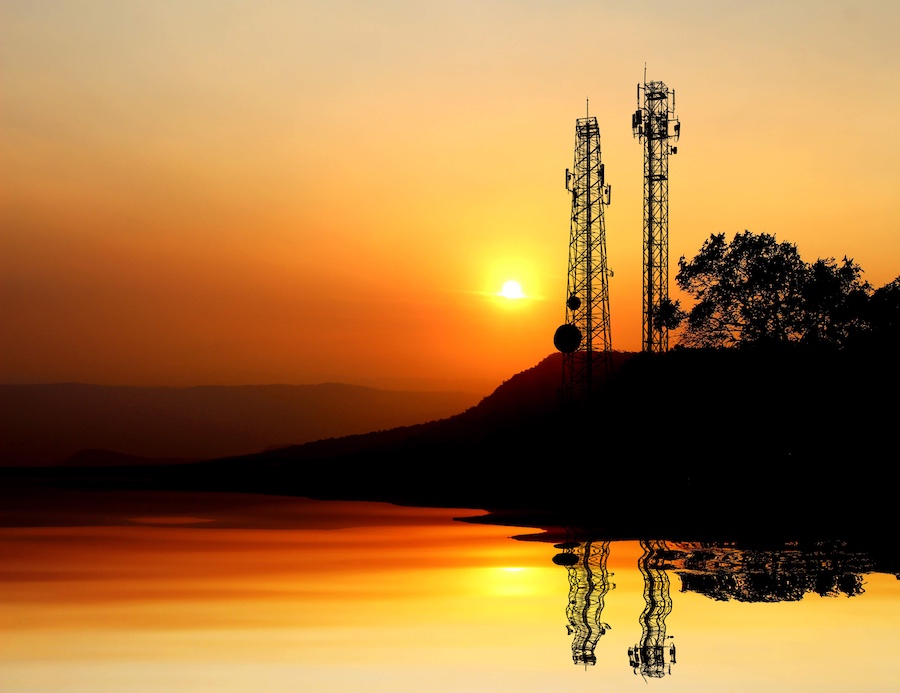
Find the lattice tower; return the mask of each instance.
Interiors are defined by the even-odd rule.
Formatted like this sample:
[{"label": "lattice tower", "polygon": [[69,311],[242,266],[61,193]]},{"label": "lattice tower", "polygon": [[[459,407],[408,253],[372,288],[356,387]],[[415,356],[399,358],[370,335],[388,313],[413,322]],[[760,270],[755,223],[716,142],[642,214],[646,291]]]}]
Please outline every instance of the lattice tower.
[{"label": "lattice tower", "polygon": [[601,618],[607,593],[616,586],[610,582],[611,574],[607,569],[610,541],[588,542],[583,543],[572,542],[566,545],[563,553],[554,558],[554,562],[567,566],[569,593],[566,613],[568,634],[573,635],[572,654],[574,664],[587,666],[596,664],[596,647],[599,640],[611,627]]},{"label": "lattice tower", "polygon": [[596,118],[589,116],[577,119],[573,170],[566,169],[566,188],[571,194],[571,206],[565,322],[554,335],[554,344],[563,354],[563,380],[560,394],[564,401],[587,400],[600,376],[607,374],[611,366],[611,338],[604,210],[610,202],[610,186],[606,185],[604,166],[601,160],[600,131]]},{"label": "lattice tower", "polygon": [[668,238],[669,208],[668,155],[677,153],[677,147],[670,143],[680,137],[680,123],[674,114],[675,94],[662,82],[647,82],[645,73],[645,83],[638,86],[638,108],[632,116],[633,133],[644,146],[643,265],[643,319],[642,350],[658,352],[668,350],[668,329],[664,322],[664,312],[660,309],[668,303]]},{"label": "lattice tower", "polygon": [[639,619],[642,629],[642,635],[640,643],[628,649],[629,661],[635,673],[640,673],[643,677],[662,678],[667,673],[671,673],[671,667],[675,662],[675,645],[671,642],[672,636],[666,636],[666,619],[671,612],[673,605],[670,593],[670,583],[665,569],[660,564],[666,547],[663,541],[640,541],[644,551],[638,562],[639,569],[644,578],[644,592],[645,608]]}]

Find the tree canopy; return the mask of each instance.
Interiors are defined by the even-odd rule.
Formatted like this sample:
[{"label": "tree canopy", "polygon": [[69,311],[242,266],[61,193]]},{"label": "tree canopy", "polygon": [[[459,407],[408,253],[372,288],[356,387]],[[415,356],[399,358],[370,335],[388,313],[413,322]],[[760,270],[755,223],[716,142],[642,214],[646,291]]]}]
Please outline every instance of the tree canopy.
[{"label": "tree canopy", "polygon": [[681,257],[676,278],[677,285],[695,300],[693,307],[685,313],[677,302],[668,304],[668,327],[684,325],[679,344],[690,347],[728,347],[788,342],[843,347],[888,329],[896,333],[900,310],[900,277],[876,292],[862,277],[863,270],[846,256],[839,262],[833,258],[819,259],[809,264],[802,260],[795,244],[777,240],[774,235],[744,232],[727,241],[724,234],[713,234],[705,241],[698,254],[690,262]]}]

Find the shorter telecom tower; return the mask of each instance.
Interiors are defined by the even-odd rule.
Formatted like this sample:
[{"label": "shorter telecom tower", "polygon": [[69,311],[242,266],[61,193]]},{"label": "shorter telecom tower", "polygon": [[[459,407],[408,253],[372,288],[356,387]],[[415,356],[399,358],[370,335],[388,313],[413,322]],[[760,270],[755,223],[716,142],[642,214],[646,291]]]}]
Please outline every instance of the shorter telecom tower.
[{"label": "shorter telecom tower", "polygon": [[[677,147],[670,145],[670,139],[678,140],[680,133],[680,123],[674,115],[675,100],[673,91],[662,82],[646,82],[646,67],[643,85],[638,84],[638,108],[632,116],[633,135],[644,143],[643,270],[643,324],[642,351],[666,351],[668,347],[668,333],[664,312],[669,302],[668,285],[668,154],[677,154]],[[641,105],[641,92],[643,92],[643,105]]]},{"label": "shorter telecom tower", "polygon": [[610,540],[594,542],[590,540],[585,542],[572,541],[556,545],[564,550],[553,558],[553,563],[567,567],[569,586],[568,604],[566,610],[567,632],[574,636],[572,644],[573,664],[591,666],[597,663],[596,650],[599,639],[610,630],[610,625],[601,619],[607,593],[616,586],[610,582],[611,574],[606,566],[610,551]]},{"label": "shorter telecom tower", "polygon": [[564,402],[588,399],[599,371],[605,375],[609,371],[611,360],[611,341],[604,208],[610,201],[610,186],[606,185],[604,167],[601,161],[600,132],[596,117],[577,118],[573,171],[566,169],[566,188],[571,194],[570,237],[569,243],[565,322],[556,330],[553,344],[564,354],[561,396]]}]

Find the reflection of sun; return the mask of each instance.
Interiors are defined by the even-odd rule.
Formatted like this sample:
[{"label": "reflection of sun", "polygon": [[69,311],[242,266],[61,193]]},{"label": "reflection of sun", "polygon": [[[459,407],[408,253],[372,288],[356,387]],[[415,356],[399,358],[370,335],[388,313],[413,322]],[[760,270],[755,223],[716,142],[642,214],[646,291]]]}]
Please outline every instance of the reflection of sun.
[{"label": "reflection of sun", "polygon": [[508,299],[521,299],[526,297],[519,282],[513,280],[509,280],[504,283],[502,288],[498,295]]}]

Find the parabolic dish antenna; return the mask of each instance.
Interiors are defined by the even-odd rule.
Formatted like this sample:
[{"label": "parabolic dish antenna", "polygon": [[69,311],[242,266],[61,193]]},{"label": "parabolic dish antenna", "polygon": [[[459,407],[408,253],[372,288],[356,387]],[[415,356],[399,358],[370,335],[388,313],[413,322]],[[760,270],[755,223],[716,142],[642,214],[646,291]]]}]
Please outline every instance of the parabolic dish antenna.
[{"label": "parabolic dish antenna", "polygon": [[560,352],[567,353],[572,353],[577,350],[582,340],[582,332],[573,324],[567,323],[560,326],[556,331],[554,335],[554,345]]},{"label": "parabolic dish antenna", "polygon": [[576,565],[579,561],[579,557],[572,553],[560,553],[552,557],[553,564],[564,566],[571,566]]}]

